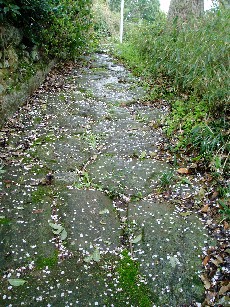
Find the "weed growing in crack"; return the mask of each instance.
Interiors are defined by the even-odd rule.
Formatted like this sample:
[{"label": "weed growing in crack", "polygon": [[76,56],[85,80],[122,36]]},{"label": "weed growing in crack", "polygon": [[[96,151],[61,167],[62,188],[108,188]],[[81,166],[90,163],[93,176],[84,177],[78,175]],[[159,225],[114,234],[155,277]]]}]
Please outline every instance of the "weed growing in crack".
[{"label": "weed growing in crack", "polygon": [[166,172],[165,172],[161,175],[159,179],[160,179],[160,186],[163,188],[169,187],[173,182],[175,180],[175,176],[173,172],[172,171],[168,171]]},{"label": "weed growing in crack", "polygon": [[94,183],[92,181],[89,176],[88,172],[84,171],[81,174],[80,179],[79,177],[79,182],[75,182],[74,185],[77,189],[87,189],[92,188],[96,190],[101,191],[103,190],[101,185]]},{"label": "weed growing in crack", "polygon": [[141,201],[139,200],[143,199],[143,195],[142,192],[137,192],[137,193],[132,195],[130,199],[132,202]]},{"label": "weed growing in crack", "polygon": [[43,135],[39,137],[35,140],[34,141],[31,145],[31,149],[33,147],[39,146],[45,143],[47,143],[54,142],[56,139],[55,135],[52,133],[48,133],[50,134]]},{"label": "weed growing in crack", "polygon": [[36,190],[31,193],[31,202],[34,204],[38,204],[43,202],[45,198],[51,196],[52,192],[50,188],[46,186],[45,187],[43,186],[38,186],[37,190]]},{"label": "weed growing in crack", "polygon": [[121,195],[124,195],[124,192],[125,186],[122,184],[120,182],[118,186],[110,187],[106,188],[105,191],[107,194],[111,199],[120,198]]},{"label": "weed growing in crack", "polygon": [[135,120],[142,123],[147,121],[147,117],[142,115],[143,114],[141,114],[137,112],[134,116]]},{"label": "weed growing in crack", "polygon": [[102,141],[103,135],[101,134],[95,134],[91,132],[87,132],[82,135],[83,140],[86,141],[90,149],[95,150],[99,145]]}]

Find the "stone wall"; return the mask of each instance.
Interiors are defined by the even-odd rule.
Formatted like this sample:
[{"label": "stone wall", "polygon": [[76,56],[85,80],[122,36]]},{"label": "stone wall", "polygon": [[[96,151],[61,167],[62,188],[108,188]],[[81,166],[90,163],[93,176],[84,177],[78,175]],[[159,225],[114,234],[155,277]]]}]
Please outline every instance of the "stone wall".
[{"label": "stone wall", "polygon": [[0,27],[0,128],[4,123],[25,101],[44,80],[47,74],[55,64],[55,60],[51,61],[45,61],[36,45],[27,47],[24,42],[22,32],[14,27],[5,25]]}]

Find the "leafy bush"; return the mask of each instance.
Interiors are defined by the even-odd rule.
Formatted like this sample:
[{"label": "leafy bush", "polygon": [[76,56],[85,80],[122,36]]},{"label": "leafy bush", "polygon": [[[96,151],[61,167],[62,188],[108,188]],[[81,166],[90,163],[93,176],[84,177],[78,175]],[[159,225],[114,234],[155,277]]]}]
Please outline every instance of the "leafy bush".
[{"label": "leafy bush", "polygon": [[[151,21],[155,20],[156,16],[159,12],[160,6],[160,1],[158,0],[150,0],[152,1],[146,0],[125,0],[124,9],[124,19],[127,20],[132,20],[135,22],[139,20],[140,18],[146,20]],[[108,3],[111,10],[116,12],[120,12],[121,6],[121,1],[119,0],[107,0],[107,4]]]},{"label": "leafy bush", "polygon": [[50,13],[52,9],[52,4],[51,0],[49,1],[41,0],[29,0],[25,1],[21,0],[0,0],[0,20],[3,24],[7,23],[12,25],[18,28],[23,29],[24,37],[27,44],[32,44],[37,43],[42,40],[40,33],[43,28],[48,25]]},{"label": "leafy bush", "polygon": [[[167,126],[168,124],[166,131],[169,136],[173,134],[179,127],[179,129],[182,133],[181,135],[183,136],[190,133],[190,132],[194,126],[195,125],[197,125],[203,121],[203,120],[207,115],[208,111],[208,107],[206,102],[204,101],[199,101],[199,103],[197,103],[196,99],[195,99],[191,97],[189,101],[177,100],[175,100],[172,104],[172,110],[170,116],[167,120]],[[178,136],[180,142],[182,140],[181,139],[179,135]]]},{"label": "leafy bush", "polygon": [[93,13],[94,29],[95,33],[99,39],[106,37],[106,38],[111,37],[118,38],[119,36],[119,30],[120,14],[116,12],[112,12],[109,8],[108,3],[103,0],[95,0],[93,3],[93,9],[92,7]]},{"label": "leafy bush", "polygon": [[88,38],[88,31],[90,27],[91,15],[90,11],[91,7],[91,0],[83,0],[79,1],[71,0],[60,0],[58,5],[53,7],[51,14],[51,21],[48,27],[45,28],[42,33],[44,40],[43,46],[47,52],[47,53],[56,57],[64,58],[73,57],[76,55],[76,51],[80,52],[79,51],[86,47]]},{"label": "leafy bush", "polygon": [[4,0],[0,0],[0,22],[6,21],[4,20],[9,17],[9,18],[13,19],[18,15],[20,15],[20,7],[12,2],[14,1]]},{"label": "leafy bush", "polygon": [[9,24],[21,29],[23,32],[23,42],[27,47],[31,47],[35,44],[38,45],[43,52],[49,56],[63,58],[67,58],[74,57],[78,53],[81,48],[85,47],[88,39],[88,35],[90,27],[91,13],[91,0],[81,0],[77,1],[73,0],[29,0],[25,1],[21,0],[0,0],[0,20],[1,24]]}]

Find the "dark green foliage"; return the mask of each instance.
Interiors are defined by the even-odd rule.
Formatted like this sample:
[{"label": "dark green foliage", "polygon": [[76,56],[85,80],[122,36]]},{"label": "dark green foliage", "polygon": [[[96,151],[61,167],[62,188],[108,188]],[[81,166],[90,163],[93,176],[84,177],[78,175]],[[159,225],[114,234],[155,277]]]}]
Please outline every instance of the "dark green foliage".
[{"label": "dark green foliage", "polygon": [[1,217],[0,220],[0,225],[9,225],[11,221],[10,219],[3,217]]},{"label": "dark green foliage", "polygon": [[0,0],[0,21],[4,26],[6,23],[21,29],[23,33],[23,44],[27,47],[31,47],[35,45],[39,46],[44,55],[53,56],[64,59],[74,57],[78,54],[81,48],[86,45],[88,37],[88,31],[90,27],[91,13],[91,0],[80,0],[78,1],[72,0],[5,0]]},{"label": "dark green foliage", "polygon": [[12,20],[18,16],[16,15],[20,15],[20,7],[17,5],[16,5],[15,1],[7,0],[0,0],[0,22],[2,22],[8,19],[9,17]]},{"label": "dark green foliage", "polygon": [[50,1],[40,0],[25,0],[27,1],[20,0],[14,1],[16,0],[1,0],[0,19],[3,24],[6,22],[18,28],[23,29],[25,43],[33,45],[34,43],[38,43],[41,39],[41,31],[44,27],[48,25],[50,21],[50,14],[52,10],[52,4],[51,0]]}]

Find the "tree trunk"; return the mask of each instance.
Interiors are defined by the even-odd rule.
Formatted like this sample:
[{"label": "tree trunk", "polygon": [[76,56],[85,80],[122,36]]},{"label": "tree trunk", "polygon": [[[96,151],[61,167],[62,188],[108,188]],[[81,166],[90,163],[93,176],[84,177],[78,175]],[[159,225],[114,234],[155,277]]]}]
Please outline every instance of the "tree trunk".
[{"label": "tree trunk", "polygon": [[203,13],[204,9],[204,0],[171,0],[169,9],[168,16],[169,20],[173,20],[176,18],[180,19],[184,21],[188,20],[189,16],[193,16],[197,17],[201,15]]}]

